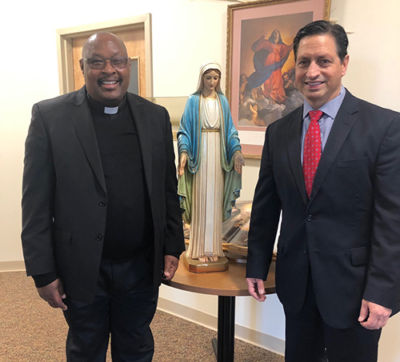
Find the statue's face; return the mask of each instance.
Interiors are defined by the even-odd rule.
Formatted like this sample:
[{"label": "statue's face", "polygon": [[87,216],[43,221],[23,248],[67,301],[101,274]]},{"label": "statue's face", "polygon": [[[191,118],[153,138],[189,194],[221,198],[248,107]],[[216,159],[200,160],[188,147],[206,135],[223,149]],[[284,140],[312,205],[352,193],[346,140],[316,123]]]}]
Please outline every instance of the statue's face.
[{"label": "statue's face", "polygon": [[218,72],[214,70],[211,70],[204,73],[203,77],[204,91],[209,92],[217,91],[216,90],[220,81],[220,76]]}]

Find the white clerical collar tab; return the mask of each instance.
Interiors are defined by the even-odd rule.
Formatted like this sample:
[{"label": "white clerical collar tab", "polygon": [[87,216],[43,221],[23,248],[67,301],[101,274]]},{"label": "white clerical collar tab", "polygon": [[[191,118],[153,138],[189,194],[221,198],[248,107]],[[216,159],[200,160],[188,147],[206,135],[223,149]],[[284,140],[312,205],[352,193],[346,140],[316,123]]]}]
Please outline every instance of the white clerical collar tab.
[{"label": "white clerical collar tab", "polygon": [[114,114],[118,113],[119,106],[118,108],[118,106],[116,107],[104,107],[104,113],[107,114],[113,115]]}]

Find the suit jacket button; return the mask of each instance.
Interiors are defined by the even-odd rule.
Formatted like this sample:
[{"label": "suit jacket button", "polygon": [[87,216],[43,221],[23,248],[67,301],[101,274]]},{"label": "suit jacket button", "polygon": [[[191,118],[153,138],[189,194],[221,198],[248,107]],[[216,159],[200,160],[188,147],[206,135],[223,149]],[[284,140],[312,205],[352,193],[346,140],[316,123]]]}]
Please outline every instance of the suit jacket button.
[{"label": "suit jacket button", "polygon": [[101,240],[103,239],[103,234],[99,233],[100,234],[97,234],[96,240],[100,241]]},{"label": "suit jacket button", "polygon": [[312,220],[312,215],[310,214],[308,215],[307,216],[306,221],[309,222],[313,221]]},{"label": "suit jacket button", "polygon": [[105,207],[106,205],[106,203],[102,201],[100,201],[99,203],[98,201],[98,206],[101,207]]}]

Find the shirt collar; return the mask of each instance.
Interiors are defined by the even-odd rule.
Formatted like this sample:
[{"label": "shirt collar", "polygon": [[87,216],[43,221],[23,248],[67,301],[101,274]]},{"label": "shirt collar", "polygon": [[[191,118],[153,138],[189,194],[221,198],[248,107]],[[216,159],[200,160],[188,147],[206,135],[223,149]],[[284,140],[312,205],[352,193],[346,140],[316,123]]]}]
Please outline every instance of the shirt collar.
[{"label": "shirt collar", "polygon": [[[346,90],[342,84],[341,87],[339,94],[336,97],[329,101],[319,108],[322,112],[334,120],[336,116],[342,103],[346,93]],[[303,119],[307,117],[309,112],[309,111],[314,110],[313,109],[309,103],[305,100],[304,99],[303,115]]]},{"label": "shirt collar", "polygon": [[[93,112],[100,115],[104,114],[111,115],[119,113],[126,105],[126,95],[123,99],[119,105],[115,107],[111,107],[107,106],[104,104],[95,100],[87,94],[87,98],[89,103],[89,105]],[[111,113],[110,111],[111,108]]]}]

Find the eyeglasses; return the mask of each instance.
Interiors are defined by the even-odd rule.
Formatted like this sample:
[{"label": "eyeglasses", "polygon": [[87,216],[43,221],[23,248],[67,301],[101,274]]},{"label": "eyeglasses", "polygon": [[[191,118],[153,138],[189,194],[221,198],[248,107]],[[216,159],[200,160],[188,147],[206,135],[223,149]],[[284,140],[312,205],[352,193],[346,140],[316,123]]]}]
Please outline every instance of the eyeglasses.
[{"label": "eyeglasses", "polygon": [[116,69],[125,69],[127,66],[130,58],[124,57],[102,58],[98,57],[93,57],[95,58],[83,58],[91,69],[99,70],[103,70],[106,66],[107,61],[110,61],[111,65]]}]

